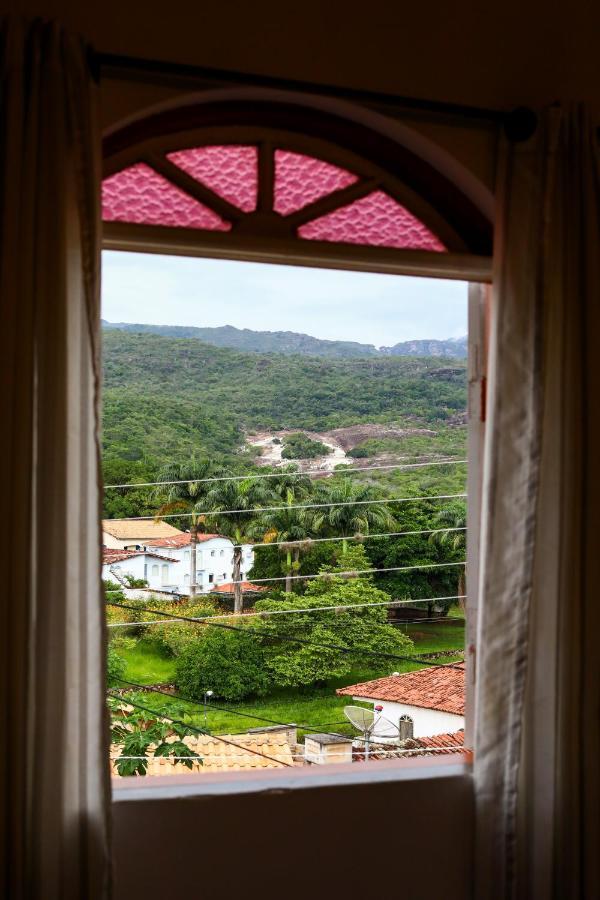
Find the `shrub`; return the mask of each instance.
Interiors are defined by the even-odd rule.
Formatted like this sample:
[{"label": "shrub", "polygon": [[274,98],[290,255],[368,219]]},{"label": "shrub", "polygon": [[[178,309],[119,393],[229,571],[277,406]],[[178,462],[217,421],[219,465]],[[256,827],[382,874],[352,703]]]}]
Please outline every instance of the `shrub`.
[{"label": "shrub", "polygon": [[[191,641],[199,640],[204,635],[204,630],[201,626],[177,620],[170,622],[161,622],[144,629],[144,636],[155,644],[159,651],[169,656],[178,656]],[[192,605],[187,603],[183,606],[168,604],[164,602],[153,603],[152,608],[168,613],[177,614],[187,617],[203,618],[207,616],[215,615],[217,611],[215,604]]]},{"label": "shrub", "polygon": [[302,433],[296,433],[285,438],[282,454],[282,459],[309,459],[327,455],[332,452],[331,448],[319,441],[313,440]]},{"label": "shrub", "polygon": [[108,645],[107,654],[107,685],[114,688],[124,676],[126,669],[126,660],[118,654],[112,643]]},{"label": "shrub", "polygon": [[268,690],[269,682],[265,670],[265,660],[260,641],[253,637],[250,628],[247,632],[207,628],[202,638],[189,643],[179,656],[176,668],[176,683],[178,691],[187,698],[201,701],[205,691],[212,690],[216,697],[232,701],[238,701],[252,695],[262,695]]},{"label": "shrub", "polygon": [[364,458],[369,458],[370,454],[367,448],[363,447],[356,447],[349,451],[348,452],[348,456],[355,459]]}]

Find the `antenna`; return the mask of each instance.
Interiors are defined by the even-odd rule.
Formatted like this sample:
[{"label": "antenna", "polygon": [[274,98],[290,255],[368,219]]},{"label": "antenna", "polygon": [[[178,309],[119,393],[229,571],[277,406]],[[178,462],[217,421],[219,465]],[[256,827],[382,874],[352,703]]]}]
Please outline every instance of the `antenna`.
[{"label": "antenna", "polygon": [[369,746],[371,738],[377,724],[384,723],[397,731],[399,736],[400,732],[399,727],[389,720],[381,715],[382,707],[378,705],[371,709],[350,705],[343,708],[346,717],[357,730],[363,733],[365,757],[365,761],[368,761],[369,755]]}]

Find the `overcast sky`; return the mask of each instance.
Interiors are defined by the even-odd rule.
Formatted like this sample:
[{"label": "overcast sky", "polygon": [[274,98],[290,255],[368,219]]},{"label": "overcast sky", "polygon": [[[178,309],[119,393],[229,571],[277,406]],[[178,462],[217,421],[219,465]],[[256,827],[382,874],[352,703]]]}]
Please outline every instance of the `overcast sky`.
[{"label": "overcast sky", "polygon": [[103,259],[102,317],[108,321],[210,327],[227,325],[258,330],[289,330],[328,339],[352,340],[382,346],[412,339],[459,337],[467,333],[467,284],[462,282],[251,263],[104,251]]}]

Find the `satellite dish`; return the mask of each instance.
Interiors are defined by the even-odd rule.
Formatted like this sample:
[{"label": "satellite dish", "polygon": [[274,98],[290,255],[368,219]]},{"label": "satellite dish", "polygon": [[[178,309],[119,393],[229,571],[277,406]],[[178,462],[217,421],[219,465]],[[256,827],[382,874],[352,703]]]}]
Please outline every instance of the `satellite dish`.
[{"label": "satellite dish", "polygon": [[344,714],[355,728],[363,733],[365,760],[369,759],[369,745],[376,725],[384,724],[399,733],[399,727],[389,720],[381,715],[379,711],[373,710],[364,707],[350,706],[344,707]]},{"label": "satellite dish", "polygon": [[349,705],[344,708],[344,713],[346,717],[356,729],[362,732],[366,732],[370,730],[374,724],[375,714],[373,710],[368,708]]}]

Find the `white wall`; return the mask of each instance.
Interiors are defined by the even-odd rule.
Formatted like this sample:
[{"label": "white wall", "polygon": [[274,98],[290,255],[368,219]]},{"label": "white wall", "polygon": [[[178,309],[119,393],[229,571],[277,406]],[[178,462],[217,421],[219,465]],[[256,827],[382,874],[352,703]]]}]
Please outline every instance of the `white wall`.
[{"label": "white wall", "polygon": [[[308,767],[288,776],[287,772],[222,775],[198,775],[205,783],[203,795],[190,796],[190,789],[173,781],[188,782],[188,776],[169,776],[168,798],[145,778],[133,785],[148,796],[128,799],[123,788],[116,793],[113,808],[113,840],[115,868],[115,900],[159,900],[188,897],[203,900],[275,900],[319,900],[323,898],[389,897],[407,900],[466,900],[470,897],[473,821],[472,778],[459,766],[440,766],[438,760],[420,760],[418,774],[409,780],[375,781],[377,769],[390,767],[390,762],[352,764],[352,784],[332,784],[331,770],[343,767]],[[240,778],[239,792],[226,794],[218,789],[219,780]],[[296,789],[277,784],[277,776],[296,782]]]},{"label": "white wall", "polygon": [[[388,719],[396,727],[401,716],[409,715],[413,720],[413,737],[420,737],[432,736],[443,733],[453,733],[464,727],[464,716],[457,715],[435,710],[387,701],[374,701],[368,700],[374,704],[381,705],[383,709],[380,714],[382,718]],[[382,721],[374,728],[373,739],[397,739],[399,730]],[[369,699],[356,697],[355,699],[362,700]]]},{"label": "white wall", "polygon": [[[233,551],[233,543],[229,539],[220,537],[198,543],[196,553],[196,561],[197,583],[199,592],[209,592],[214,586],[232,581],[233,575],[232,567]],[[178,593],[189,593],[190,576],[190,545],[179,548],[153,547],[154,552],[177,559],[178,563],[175,573]],[[243,547],[242,571],[245,579],[253,564],[254,555],[250,545]]]},{"label": "white wall", "polygon": [[179,564],[161,560],[155,555],[140,554],[117,562],[110,565],[106,564],[102,567],[102,580],[119,581],[118,574],[122,577],[130,575],[137,579],[145,579],[152,590],[168,589],[172,590],[176,588],[179,576],[178,574]]}]

